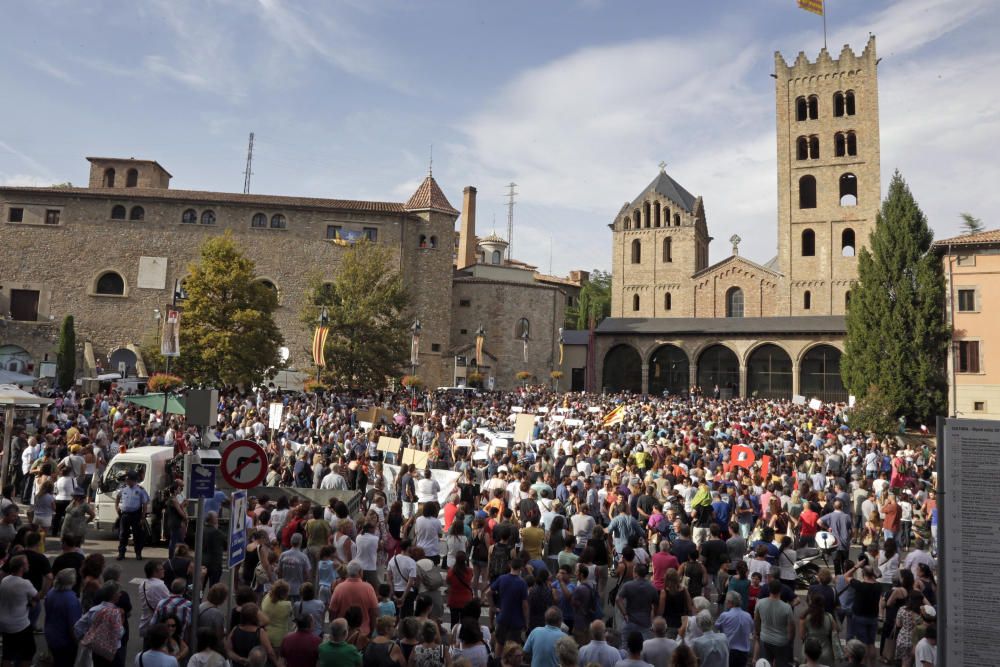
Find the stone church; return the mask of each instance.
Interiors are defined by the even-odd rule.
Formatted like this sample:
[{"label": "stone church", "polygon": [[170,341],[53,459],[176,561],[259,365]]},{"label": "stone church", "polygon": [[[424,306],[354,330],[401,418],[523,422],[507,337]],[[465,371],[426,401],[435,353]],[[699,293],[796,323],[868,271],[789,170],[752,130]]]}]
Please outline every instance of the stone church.
[{"label": "stone church", "polygon": [[684,188],[661,167],[654,179],[633,199],[622,206],[612,224],[612,314],[597,328],[593,383],[607,391],[684,393],[696,385],[708,394],[718,387],[721,394],[783,398],[799,395],[846,402],[839,370],[852,284],[857,280],[857,251],[868,243],[880,204],[880,169],[876,41],[872,36],[859,56],[846,44],[835,60],[824,48],[813,63],[802,52],[790,66],[778,52],[774,62],[778,183],[777,204],[777,256],[761,264],[739,255],[739,236],[730,237],[731,255],[709,266],[710,235],[705,202]]}]

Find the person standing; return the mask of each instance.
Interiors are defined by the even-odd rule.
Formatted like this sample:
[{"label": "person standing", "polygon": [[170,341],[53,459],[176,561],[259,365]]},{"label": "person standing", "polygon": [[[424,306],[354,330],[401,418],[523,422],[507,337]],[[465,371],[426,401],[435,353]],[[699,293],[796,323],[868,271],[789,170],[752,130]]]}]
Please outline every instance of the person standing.
[{"label": "person standing", "polygon": [[735,591],[731,591],[726,594],[725,605],[726,610],[716,619],[715,628],[720,631],[726,636],[729,648],[729,667],[745,667],[750,654],[752,638],[754,631],[754,619],[743,607],[743,601],[741,595]]},{"label": "person standing", "polygon": [[[653,638],[645,640],[640,658],[655,667],[668,667],[672,655],[680,644],[678,641],[667,637],[667,622],[661,615],[653,620],[652,626]],[[745,663],[738,667],[745,667]]]},{"label": "person standing", "polygon": [[25,576],[28,569],[28,561],[23,555],[17,555],[10,560],[7,567],[9,574],[0,581],[0,631],[3,641],[2,659],[4,667],[16,667],[23,662],[30,665],[36,652],[34,633],[29,616],[29,610],[31,606],[38,603],[40,596],[38,591]]},{"label": "person standing", "polygon": [[843,504],[841,500],[835,500],[833,511],[819,518],[819,525],[831,532],[837,539],[837,549],[834,556],[835,571],[838,575],[843,572],[843,562],[849,558],[849,552],[853,530],[851,516],[843,511]]},{"label": "person standing", "polygon": [[217,512],[207,512],[205,519],[206,524],[203,535],[203,564],[207,572],[207,585],[210,587],[220,582],[224,557],[228,546],[227,536],[218,527],[219,521]]},{"label": "person standing", "polygon": [[349,609],[355,605],[362,610],[362,622],[360,628],[360,634],[366,637],[370,635],[378,614],[378,599],[372,586],[361,579],[362,568],[356,561],[348,563],[346,572],[347,578],[335,587],[330,601],[329,608],[331,616],[339,620],[343,619]]},{"label": "person standing", "polygon": [[729,650],[728,639],[724,633],[713,630],[713,619],[710,611],[702,610],[696,616],[696,622],[701,634],[690,643],[698,657],[700,667],[729,667]]},{"label": "person standing", "polygon": [[771,576],[769,583],[769,596],[757,602],[755,610],[755,634],[759,642],[758,656],[766,659],[775,667],[791,667],[793,642],[795,635],[795,624],[793,611],[790,605],[781,599],[782,586],[777,576]]},{"label": "person standing", "polygon": [[590,625],[590,642],[580,647],[579,652],[579,662],[583,665],[594,663],[602,667],[613,667],[622,658],[619,650],[609,645],[606,640],[606,626],[602,620],[595,620]]},{"label": "person standing", "polygon": [[117,560],[124,560],[128,544],[129,536],[133,539],[136,557],[138,561],[142,559],[142,551],[145,539],[144,518],[148,512],[150,499],[148,494],[138,483],[139,477],[137,472],[129,471],[126,476],[126,486],[121,488],[117,494],[115,508],[119,518],[119,543]]},{"label": "person standing", "polygon": [[53,659],[53,664],[64,667],[74,664],[76,658],[78,639],[72,630],[82,614],[80,602],[73,589],[77,578],[76,572],[70,568],[64,568],[56,573],[54,589],[45,598],[45,622],[44,631],[46,644]]},{"label": "person standing", "polygon": [[528,612],[528,604],[527,600],[528,590],[527,585],[521,575],[523,564],[519,559],[515,558],[509,564],[510,570],[507,574],[501,575],[490,586],[491,598],[491,618],[495,617],[497,643],[502,646],[509,640],[520,642],[527,624]]},{"label": "person standing", "polygon": [[288,584],[290,591],[290,597],[292,601],[298,601],[302,584],[311,580],[311,570],[309,557],[301,549],[303,539],[301,534],[295,533],[291,538],[291,548],[280,555],[277,564],[277,576]]},{"label": "person standing", "polygon": [[631,632],[636,631],[643,635],[644,640],[652,638],[651,624],[659,602],[660,592],[646,579],[647,567],[642,564],[636,564],[634,568],[634,576],[632,580],[623,584],[619,589],[616,600],[616,605],[624,620],[621,633],[627,637]]},{"label": "person standing", "polygon": [[187,531],[188,519],[186,508],[186,500],[183,490],[183,483],[178,481],[173,484],[165,512],[165,522],[169,538],[168,545],[168,558],[173,559],[177,545],[185,541]]},{"label": "person standing", "polygon": [[561,629],[562,621],[562,615],[558,607],[551,607],[545,611],[544,617],[545,625],[532,629],[524,645],[524,653],[531,656],[531,667],[560,667],[555,650],[555,645],[558,640],[566,636]]}]

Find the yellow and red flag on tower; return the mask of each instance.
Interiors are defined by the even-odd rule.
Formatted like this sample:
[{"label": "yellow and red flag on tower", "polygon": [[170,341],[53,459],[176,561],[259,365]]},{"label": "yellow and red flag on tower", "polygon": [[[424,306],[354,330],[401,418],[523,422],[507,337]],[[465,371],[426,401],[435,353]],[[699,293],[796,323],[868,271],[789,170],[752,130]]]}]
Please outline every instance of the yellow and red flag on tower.
[{"label": "yellow and red flag on tower", "polygon": [[824,15],[824,0],[798,0],[798,7],[800,8],[818,15]]},{"label": "yellow and red flag on tower", "polygon": [[621,423],[624,419],[625,406],[623,405],[616,408],[605,416],[602,422],[602,426],[609,427]]},{"label": "yellow and red flag on tower", "polygon": [[319,326],[315,330],[312,348],[314,362],[317,367],[325,367],[325,344],[329,331],[329,327]]}]

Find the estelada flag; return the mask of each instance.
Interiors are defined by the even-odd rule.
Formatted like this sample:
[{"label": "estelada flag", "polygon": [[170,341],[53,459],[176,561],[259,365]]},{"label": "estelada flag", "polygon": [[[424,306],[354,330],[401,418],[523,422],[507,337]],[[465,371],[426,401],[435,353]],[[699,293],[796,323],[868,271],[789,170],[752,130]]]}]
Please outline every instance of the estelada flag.
[{"label": "estelada flag", "polygon": [[315,365],[318,367],[325,367],[325,353],[324,355],[325,344],[330,328],[321,326],[316,328],[314,335],[312,350]]},{"label": "estelada flag", "polygon": [[807,11],[820,15],[824,15],[824,0],[798,0],[798,7]]},{"label": "estelada flag", "polygon": [[605,416],[602,422],[602,426],[612,426],[622,422],[624,418],[625,405],[616,408]]}]

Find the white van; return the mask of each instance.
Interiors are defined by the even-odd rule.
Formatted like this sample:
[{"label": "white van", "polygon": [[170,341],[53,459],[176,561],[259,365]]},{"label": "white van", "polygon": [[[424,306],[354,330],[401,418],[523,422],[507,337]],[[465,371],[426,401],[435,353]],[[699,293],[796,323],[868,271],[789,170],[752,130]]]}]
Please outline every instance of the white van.
[{"label": "white van", "polygon": [[95,526],[98,530],[110,530],[118,517],[115,508],[117,491],[125,484],[126,473],[135,472],[139,475],[139,485],[149,494],[151,501],[169,482],[166,465],[174,456],[173,447],[163,446],[147,446],[128,450],[115,456],[109,463],[99,483],[95,506],[96,519]]}]

